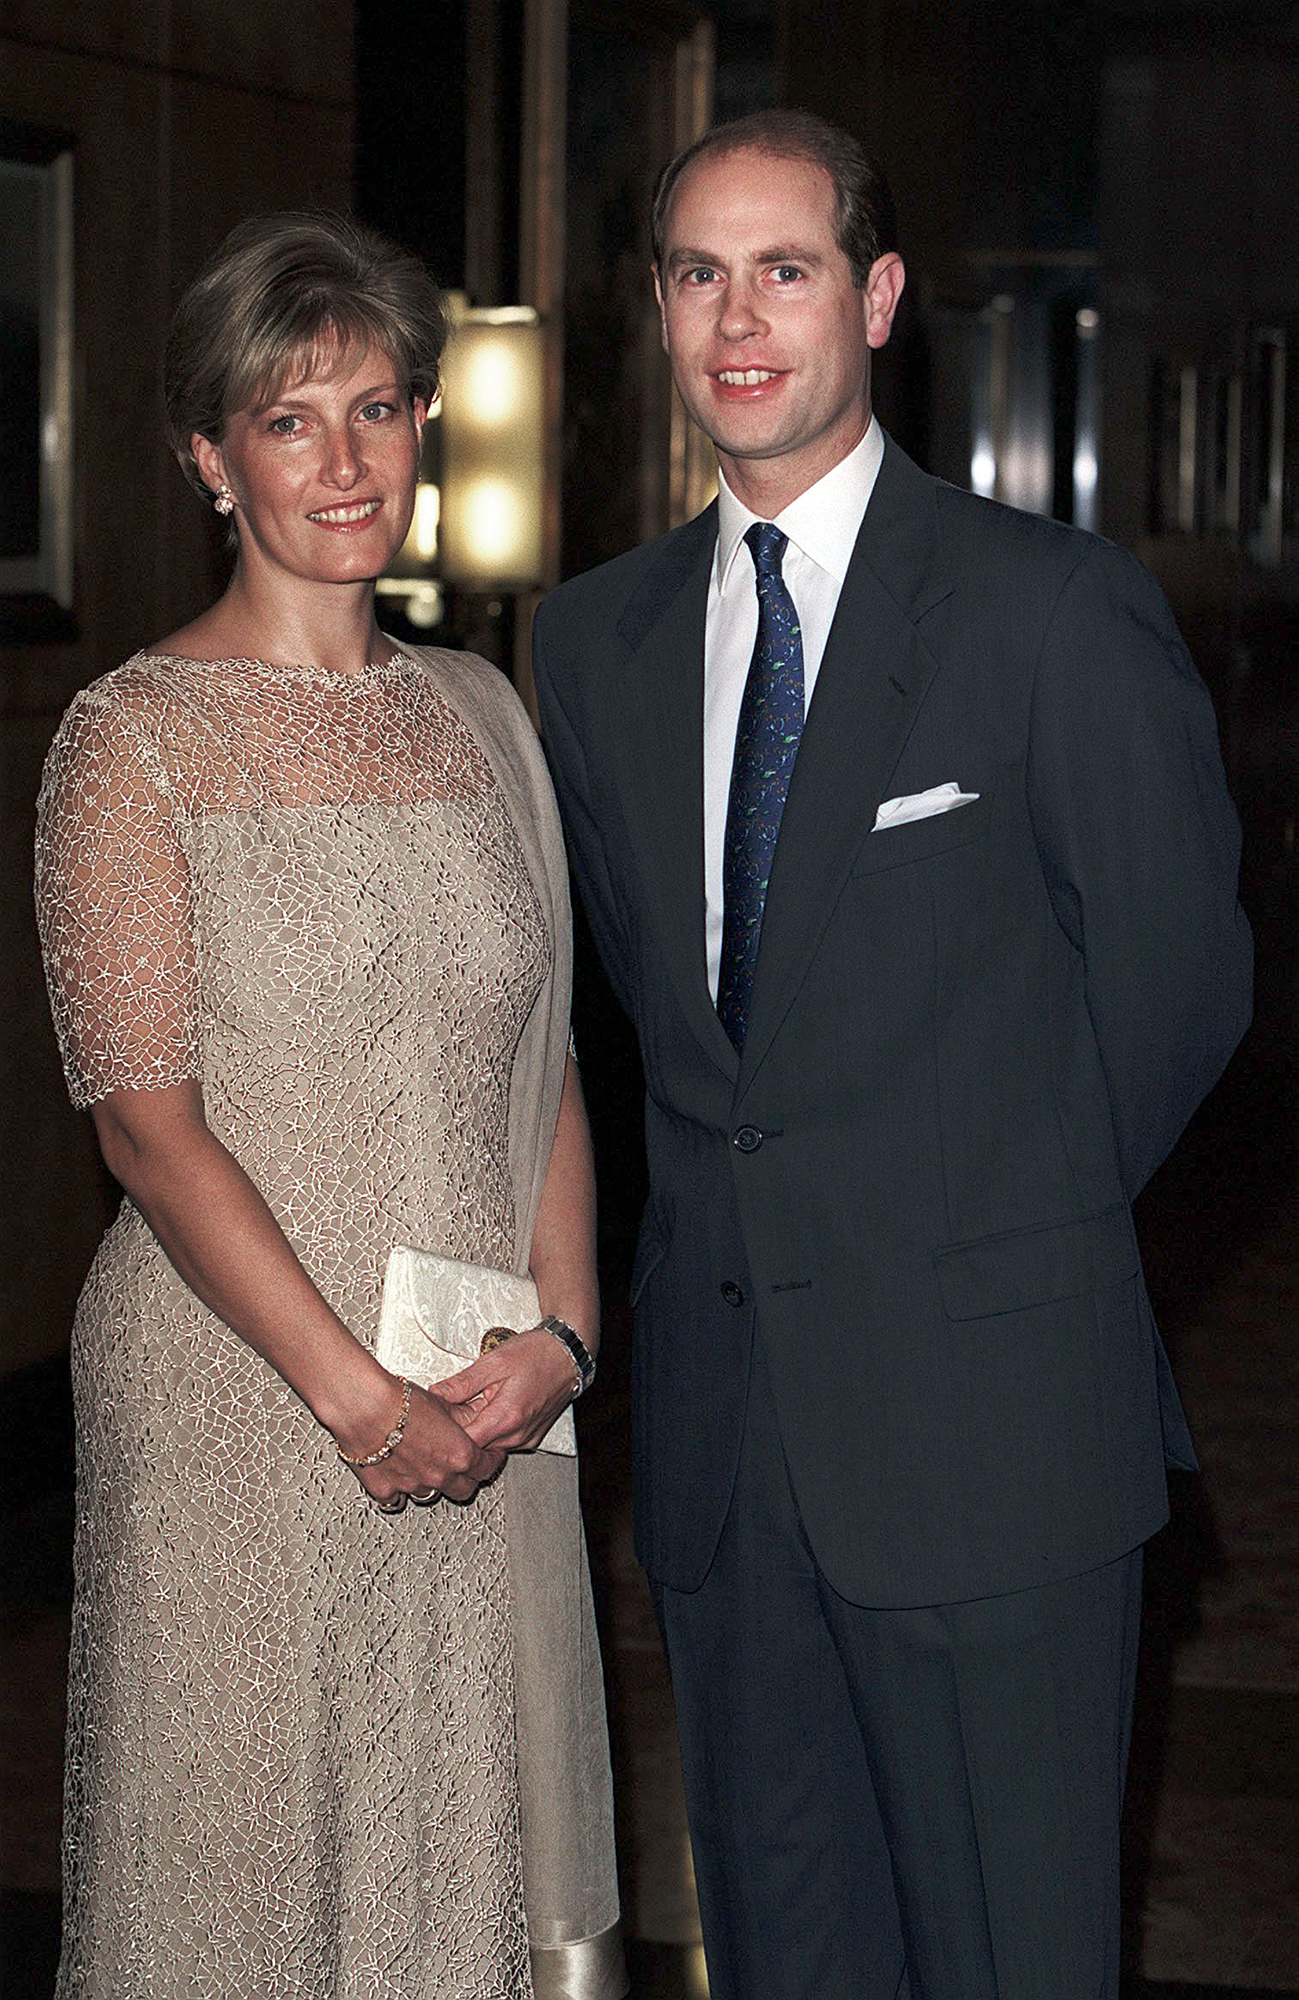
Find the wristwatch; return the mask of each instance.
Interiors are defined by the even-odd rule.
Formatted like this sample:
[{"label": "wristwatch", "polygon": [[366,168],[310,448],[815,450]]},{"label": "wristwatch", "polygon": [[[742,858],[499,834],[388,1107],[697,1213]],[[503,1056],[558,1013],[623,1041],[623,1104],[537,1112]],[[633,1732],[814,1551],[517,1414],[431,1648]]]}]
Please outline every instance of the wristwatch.
[{"label": "wristwatch", "polygon": [[596,1370],[596,1361],[577,1332],[566,1322],[551,1313],[541,1316],[538,1324],[553,1335],[566,1348],[574,1367],[578,1384],[574,1397],[584,1393],[594,1381]]}]

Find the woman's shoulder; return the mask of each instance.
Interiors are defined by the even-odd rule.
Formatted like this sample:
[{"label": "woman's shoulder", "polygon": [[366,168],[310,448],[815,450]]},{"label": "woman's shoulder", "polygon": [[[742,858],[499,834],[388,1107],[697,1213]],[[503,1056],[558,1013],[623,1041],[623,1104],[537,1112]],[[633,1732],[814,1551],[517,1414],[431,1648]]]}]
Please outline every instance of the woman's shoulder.
[{"label": "woman's shoulder", "polygon": [[440,648],[411,646],[403,648],[495,757],[505,753],[530,769],[542,763],[540,744],[531,717],[505,672],[477,654]]},{"label": "woman's shoulder", "polygon": [[161,658],[143,650],[91,680],[75,694],[64,713],[58,730],[61,736],[92,729],[128,734],[156,723],[173,698]]},{"label": "woman's shoulder", "polygon": [[473,712],[507,720],[511,724],[528,720],[526,710],[505,672],[481,656],[470,652],[430,646],[408,645],[399,648],[417,663],[430,680],[448,694],[456,696]]},{"label": "woman's shoulder", "polygon": [[115,782],[133,788],[142,779],[151,793],[172,790],[174,755],[185,732],[179,725],[187,704],[182,675],[177,674],[178,663],[148,650],[135,653],[122,663],[96,677],[76,693],[63,714],[51,742],[45,765],[44,788],[81,784],[93,772],[99,781],[115,773]]},{"label": "woman's shoulder", "polygon": [[476,654],[429,647],[405,647],[405,651],[436,686],[478,740],[501,783],[517,822],[525,818],[551,850],[556,850],[558,820],[551,783],[541,743],[530,714],[505,672]]}]

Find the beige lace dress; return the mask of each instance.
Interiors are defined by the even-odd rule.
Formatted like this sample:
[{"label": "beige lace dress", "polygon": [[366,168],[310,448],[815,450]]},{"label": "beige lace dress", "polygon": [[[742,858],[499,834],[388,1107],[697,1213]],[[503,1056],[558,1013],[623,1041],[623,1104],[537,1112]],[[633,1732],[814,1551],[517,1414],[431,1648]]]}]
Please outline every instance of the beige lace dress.
[{"label": "beige lace dress", "polygon": [[[378,1513],[282,1378],[189,1292],[129,1198],[105,1237],[82,1294],[72,1343],[78,1431],[78,1519],[65,1818],[65,1934],[59,2000],[446,2000],[620,1992],[603,1717],[571,1461],[519,1459],[472,1503]],[[316,1285],[361,1340],[373,1339],[386,1251],[398,1241],[522,1269],[556,1113],[567,1021],[568,937],[558,833],[534,735],[502,677],[467,656],[426,653],[350,678],[251,663],[137,656],[76,698],[49,753],[39,815],[36,890],[53,1012],[75,1102],[199,1079],[208,1123],[264,1194]]]}]

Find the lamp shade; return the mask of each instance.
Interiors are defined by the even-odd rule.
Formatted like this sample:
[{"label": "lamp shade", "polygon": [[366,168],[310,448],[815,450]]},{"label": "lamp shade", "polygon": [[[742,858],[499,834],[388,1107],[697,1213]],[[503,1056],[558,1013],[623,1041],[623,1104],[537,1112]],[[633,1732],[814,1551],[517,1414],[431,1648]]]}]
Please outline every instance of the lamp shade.
[{"label": "lamp shade", "polygon": [[439,533],[441,573],[447,582],[472,591],[525,591],[541,583],[543,572],[543,336],[539,315],[529,307],[472,310],[458,319],[442,365],[442,482]]}]

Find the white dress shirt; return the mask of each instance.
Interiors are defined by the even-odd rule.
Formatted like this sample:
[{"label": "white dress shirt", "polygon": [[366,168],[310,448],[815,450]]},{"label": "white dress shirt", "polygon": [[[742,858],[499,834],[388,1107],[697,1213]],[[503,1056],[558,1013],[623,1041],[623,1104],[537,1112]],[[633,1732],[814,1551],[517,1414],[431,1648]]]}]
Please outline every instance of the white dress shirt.
[{"label": "white dress shirt", "polygon": [[[758,608],[754,565],[743,535],[759,517],[748,510],[719,475],[718,536],[706,611],[704,697],[704,823],[707,969],[710,992],[716,1000],[723,927],[723,849],[731,774],[740,708],[757,632]],[[789,538],[781,572],[798,614],[802,641],[806,716],[852,551],[883,458],[883,436],[875,417],[854,450],[775,517],[775,525]]]}]

